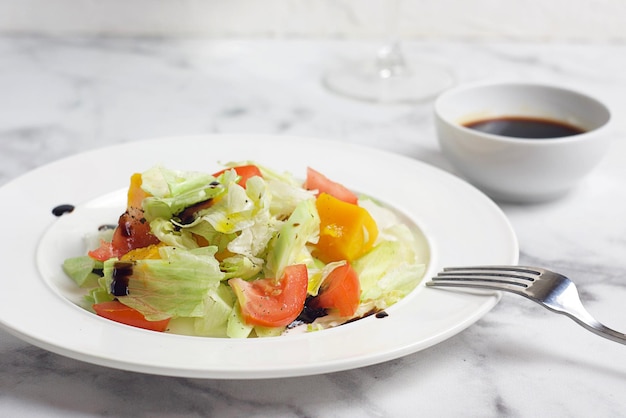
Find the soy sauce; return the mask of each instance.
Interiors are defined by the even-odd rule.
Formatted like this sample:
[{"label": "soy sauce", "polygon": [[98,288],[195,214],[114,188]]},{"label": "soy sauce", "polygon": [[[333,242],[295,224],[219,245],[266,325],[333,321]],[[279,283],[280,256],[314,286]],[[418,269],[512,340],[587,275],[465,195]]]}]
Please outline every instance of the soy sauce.
[{"label": "soy sauce", "polygon": [[501,117],[474,121],[464,124],[465,127],[486,133],[503,136],[520,138],[539,139],[557,138],[571,136],[584,133],[584,130],[564,122],[550,119],[527,117],[512,117]]}]

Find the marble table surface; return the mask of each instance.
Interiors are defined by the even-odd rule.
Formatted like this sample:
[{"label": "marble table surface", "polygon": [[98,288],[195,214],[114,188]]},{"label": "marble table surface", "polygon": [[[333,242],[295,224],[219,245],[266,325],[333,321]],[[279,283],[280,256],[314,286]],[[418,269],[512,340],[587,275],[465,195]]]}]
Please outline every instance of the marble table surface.
[{"label": "marble table surface", "polygon": [[[439,150],[433,126],[432,101],[400,105],[362,103],[331,94],[319,82],[324,71],[347,58],[372,57],[378,43],[360,41],[148,39],[3,37],[0,41],[0,185],[46,163],[76,153],[113,144],[164,136],[214,133],[256,133],[329,138],[393,151],[453,172]],[[626,414],[626,346],[597,337],[567,319],[515,295],[504,295],[499,304],[470,328],[431,348],[385,363],[325,375],[263,380],[217,380],[154,376],[96,366],[41,350],[0,329],[0,416],[168,416],[377,417],[430,416],[579,416],[612,417]],[[607,325],[626,332],[626,142],[626,46],[618,44],[553,44],[442,42],[406,42],[405,49],[412,58],[432,60],[452,68],[458,82],[491,79],[535,80],[575,87],[604,100],[614,111],[613,142],[611,152],[575,191],[556,201],[531,205],[500,204],[518,234],[521,264],[542,265],[569,275],[578,284],[587,308]]]}]

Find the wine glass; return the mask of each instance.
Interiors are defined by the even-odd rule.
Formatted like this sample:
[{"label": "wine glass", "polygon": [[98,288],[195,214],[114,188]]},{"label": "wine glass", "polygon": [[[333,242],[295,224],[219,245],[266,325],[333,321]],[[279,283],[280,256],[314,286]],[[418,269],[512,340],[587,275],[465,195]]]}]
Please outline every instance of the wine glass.
[{"label": "wine glass", "polygon": [[387,41],[378,51],[375,58],[365,62],[347,63],[343,67],[329,71],[323,76],[323,84],[334,93],[361,100],[384,103],[411,102],[419,102],[433,97],[453,84],[453,78],[451,73],[447,68],[423,61],[408,63],[397,35],[397,28],[399,8],[399,0],[388,1],[386,24]]}]

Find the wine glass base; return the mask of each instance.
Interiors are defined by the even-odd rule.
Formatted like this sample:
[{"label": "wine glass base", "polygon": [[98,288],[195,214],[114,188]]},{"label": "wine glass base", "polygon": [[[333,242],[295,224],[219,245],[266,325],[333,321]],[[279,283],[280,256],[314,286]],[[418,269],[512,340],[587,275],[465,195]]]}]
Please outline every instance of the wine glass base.
[{"label": "wine glass base", "polygon": [[358,100],[382,103],[405,103],[425,101],[434,97],[454,84],[454,79],[451,73],[446,69],[431,63],[419,62],[406,69],[400,73],[385,78],[373,64],[366,65],[361,63],[327,72],[323,79],[324,85],[331,91],[337,94]]}]

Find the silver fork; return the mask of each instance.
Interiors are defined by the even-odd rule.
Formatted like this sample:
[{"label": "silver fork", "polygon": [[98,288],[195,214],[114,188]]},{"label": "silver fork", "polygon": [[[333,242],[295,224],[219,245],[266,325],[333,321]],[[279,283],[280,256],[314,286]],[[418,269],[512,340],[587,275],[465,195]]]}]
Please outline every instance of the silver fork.
[{"label": "silver fork", "polygon": [[522,266],[478,266],[474,267],[458,267],[446,268],[425,285],[435,287],[455,287],[478,288],[506,291],[523,296],[545,307],[550,310],[567,316],[588,330],[600,336],[622,344],[626,344],[626,334],[618,332],[600,323],[584,308],[575,285],[571,280],[560,274],[541,268]]}]

